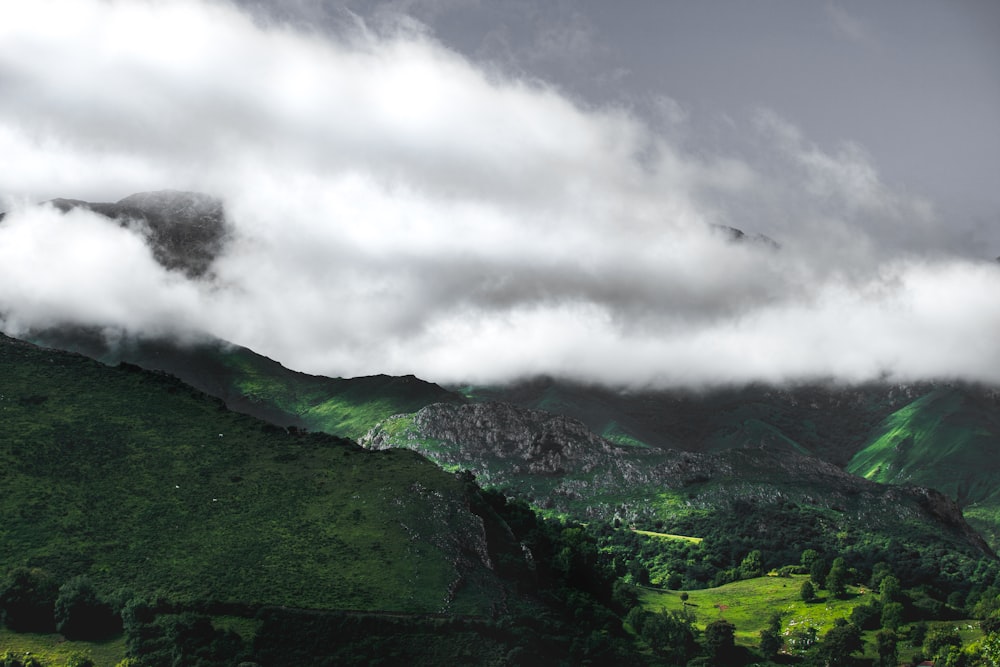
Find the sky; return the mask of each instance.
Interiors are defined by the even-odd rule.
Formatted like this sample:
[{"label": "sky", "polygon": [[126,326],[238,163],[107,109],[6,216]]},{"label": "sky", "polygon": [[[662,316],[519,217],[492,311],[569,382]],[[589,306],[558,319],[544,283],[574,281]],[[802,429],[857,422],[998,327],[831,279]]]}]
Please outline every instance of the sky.
[{"label": "sky", "polygon": [[[43,327],[80,324],[126,335],[213,336],[252,348],[298,370],[334,376],[411,373],[436,382],[502,382],[542,374],[625,387],[698,387],[752,382],[969,380],[1000,383],[1000,132],[1000,5],[987,0],[851,2],[784,0],[685,2],[398,0],[371,2],[175,0],[40,0],[0,5],[0,208],[10,212],[0,225],[0,330],[18,336]],[[223,199],[232,234],[208,276],[191,278],[158,265],[138,231],[80,209],[65,213],[37,203],[56,197],[112,202],[133,193],[160,189],[197,190]],[[719,227],[741,228],[749,238],[737,242]]]}]

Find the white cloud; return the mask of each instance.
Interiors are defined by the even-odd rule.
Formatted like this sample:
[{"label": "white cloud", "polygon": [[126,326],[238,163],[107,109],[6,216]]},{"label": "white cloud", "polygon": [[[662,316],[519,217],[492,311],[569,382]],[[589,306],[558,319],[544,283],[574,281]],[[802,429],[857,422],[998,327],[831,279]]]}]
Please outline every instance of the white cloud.
[{"label": "white cloud", "polygon": [[[989,334],[997,330],[997,310],[987,297],[997,292],[998,268],[940,256],[931,206],[885,185],[863,147],[848,142],[831,153],[810,142],[790,123],[766,111],[744,126],[739,150],[701,149],[685,126],[683,146],[621,108],[585,109],[546,85],[486,73],[416,28],[377,33],[351,19],[335,39],[256,22],[224,2],[44,0],[0,11],[0,195],[19,208],[0,224],[0,309],[8,332],[65,321],[169,334],[198,330],[242,344],[303,370],[336,375],[413,372],[432,380],[498,380],[531,373],[563,374],[624,384],[687,384],[835,377],[857,381],[885,374],[901,378],[952,375],[1000,381],[1000,365]],[[201,190],[223,197],[236,234],[214,268],[214,282],[189,281],[158,266],[135,233],[87,213],[25,208],[23,202],[58,196],[110,201],[137,191],[172,187]],[[733,243],[711,224],[766,232],[784,244],[781,252],[753,242]],[[687,125],[689,112],[672,102],[672,123]]]}]

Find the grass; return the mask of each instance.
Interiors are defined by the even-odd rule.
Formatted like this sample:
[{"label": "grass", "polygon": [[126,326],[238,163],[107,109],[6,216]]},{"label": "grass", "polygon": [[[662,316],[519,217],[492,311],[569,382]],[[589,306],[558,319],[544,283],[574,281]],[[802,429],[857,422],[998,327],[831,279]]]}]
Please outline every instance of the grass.
[{"label": "grass", "polygon": [[982,403],[973,394],[953,388],[939,388],[903,407],[886,418],[866,444],[851,460],[847,468],[848,472],[876,481],[889,484],[913,484],[932,487],[958,501],[967,511],[967,517],[987,538],[993,548],[1000,546],[1000,462],[997,456],[997,443],[1000,436],[1000,421],[994,406]]},{"label": "grass", "polygon": [[656,538],[685,541],[697,544],[702,542],[704,538],[680,535],[633,529],[633,532],[638,534]]},{"label": "grass", "polygon": [[48,351],[0,337],[0,541],[0,574],[20,565],[43,567],[61,581],[86,573],[105,594],[126,585],[138,593],[157,594],[181,604],[205,600],[251,604],[284,604],[308,608],[483,613],[498,593],[495,580],[474,554],[482,535],[481,520],[469,511],[462,482],[409,451],[369,452],[326,435],[297,436],[224,409],[220,403],[170,378],[128,368],[113,369],[75,355]]},{"label": "grass", "polygon": [[817,601],[806,603],[800,597],[800,587],[809,575],[793,575],[789,577],[768,576],[734,582],[721,587],[689,591],[686,605],[681,599],[681,592],[643,589],[640,598],[644,607],[650,611],[688,609],[694,613],[700,628],[718,619],[724,619],[736,625],[737,643],[747,646],[756,646],[759,641],[759,632],[767,627],[769,616],[775,611],[783,613],[782,629],[806,626],[816,627],[820,635],[830,629],[837,618],[848,618],[855,606],[870,601],[871,593],[862,593],[862,588],[848,586],[848,596],[844,599],[821,597]]},{"label": "grass", "polygon": [[63,667],[71,657],[78,655],[90,657],[96,667],[112,667],[125,658],[125,641],[122,637],[100,642],[68,641],[58,634],[14,633],[0,626],[0,655],[8,651],[21,654],[30,654],[38,658],[48,667]]},{"label": "grass", "polygon": [[229,381],[234,391],[258,404],[275,406],[301,420],[308,429],[355,439],[360,438],[379,422],[393,415],[414,412],[431,403],[458,401],[459,397],[431,383],[427,383],[412,376],[398,377],[382,375],[348,379],[313,376],[291,371],[242,347],[218,352],[221,363],[229,372]]},{"label": "grass", "polygon": [[[809,575],[793,575],[789,577],[767,576],[735,582],[721,587],[687,592],[687,602],[681,600],[681,591],[668,591],[645,588],[640,590],[640,602],[647,611],[677,611],[685,609],[695,614],[697,628],[702,629],[714,620],[725,619],[736,627],[736,644],[755,648],[760,642],[759,632],[767,627],[769,617],[775,612],[782,613],[782,632],[786,637],[797,629],[815,627],[820,638],[841,618],[849,619],[854,607],[871,602],[873,594],[864,587],[848,586],[846,598],[840,599],[832,597],[821,591],[822,597],[808,603],[801,600],[800,587]],[[958,629],[964,646],[982,637],[977,621],[959,620],[928,623],[930,627],[954,627]],[[874,632],[863,632],[864,656],[873,658],[876,654]],[[901,655],[911,648],[901,644]]]}]

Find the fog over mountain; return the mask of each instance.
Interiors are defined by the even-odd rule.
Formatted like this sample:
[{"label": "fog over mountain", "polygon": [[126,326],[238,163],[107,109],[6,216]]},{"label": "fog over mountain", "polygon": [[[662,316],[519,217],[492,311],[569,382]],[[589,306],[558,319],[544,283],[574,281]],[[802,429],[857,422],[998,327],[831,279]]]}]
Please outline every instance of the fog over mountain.
[{"label": "fog over mountain", "polygon": [[[0,330],[17,336],[35,328],[72,323],[134,333],[185,336],[209,334],[252,348],[297,369],[334,376],[408,372],[433,381],[499,381],[540,373],[633,386],[679,386],[764,381],[956,378],[1000,383],[1000,248],[976,241],[930,197],[884,177],[872,152],[852,138],[820,144],[779,111],[760,104],[742,114],[694,117],[662,90],[660,117],[613,96],[601,103],[505,63],[445,43],[420,13],[387,2],[375,16],[340,9],[307,26],[259,3],[46,0],[0,6],[0,192],[7,215],[0,224]],[[100,203],[164,188],[205,193],[223,201],[229,235],[207,273],[194,276],[156,261],[141,224],[125,225],[82,207],[65,210],[37,203],[60,196]],[[752,242],[753,234],[765,234],[778,244]],[[743,229],[742,241],[719,227]]]}]

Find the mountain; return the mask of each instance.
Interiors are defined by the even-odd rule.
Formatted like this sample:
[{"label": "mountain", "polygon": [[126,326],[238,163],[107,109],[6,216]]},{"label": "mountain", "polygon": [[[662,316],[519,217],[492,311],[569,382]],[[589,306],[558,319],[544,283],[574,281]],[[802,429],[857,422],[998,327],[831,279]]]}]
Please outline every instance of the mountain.
[{"label": "mountain", "polygon": [[782,387],[755,385],[699,390],[621,390],[542,377],[505,386],[458,386],[452,388],[473,401],[502,401],[529,408],[540,409],[578,419],[595,432],[615,442],[698,452],[720,451],[734,447],[760,447],[815,456],[843,467],[882,419],[928,390],[930,385],[888,385],[874,384],[846,387],[817,384]]},{"label": "mountain", "polygon": [[21,566],[45,569],[60,582],[84,574],[106,593],[128,585],[136,594],[161,595],[175,604],[289,605],[300,608],[491,614],[507,596],[493,561],[503,546],[487,537],[504,533],[489,514],[476,514],[469,484],[410,451],[367,452],[349,441],[322,434],[294,433],[225,409],[222,403],[170,377],[126,365],[112,368],[80,356],[0,336],[0,573]]},{"label": "mountain", "polygon": [[[157,261],[167,269],[181,272],[193,278],[205,277],[209,272],[211,264],[223,250],[228,237],[228,229],[222,202],[203,193],[163,190],[133,194],[113,203],[95,203],[72,199],[54,199],[47,203],[64,212],[78,208],[85,209],[114,220],[124,227],[130,227],[143,236]],[[0,212],[0,222],[6,214]]]},{"label": "mountain", "polygon": [[727,449],[713,454],[621,445],[595,435],[577,420],[503,403],[482,403],[466,405],[431,405],[412,415],[400,415],[382,423],[360,442],[373,449],[404,447],[419,451],[448,469],[470,469],[484,485],[501,488],[509,495],[526,499],[551,513],[586,520],[620,521],[630,524],[657,525],[670,532],[700,536],[717,529],[720,514],[745,514],[748,533],[759,531],[759,519],[785,514],[807,515],[823,523],[825,532],[851,534],[854,540],[878,542],[891,537],[905,544],[945,543],[970,555],[990,553],[989,547],[965,521],[957,504],[942,494],[927,488],[880,485],[850,474],[820,459],[764,447]]},{"label": "mountain", "polygon": [[984,531],[995,544],[1000,536],[1000,391],[964,386],[940,386],[894,412],[883,420],[845,468],[849,472],[878,482],[894,484],[900,483],[933,486],[959,502],[972,523]]},{"label": "mountain", "polygon": [[223,400],[229,408],[276,424],[357,439],[380,421],[394,414],[413,412],[433,403],[465,401],[464,397],[410,375],[401,377],[382,375],[344,379],[310,375],[287,369],[279,363],[243,347],[207,337],[197,341],[180,342],[164,339],[123,335],[111,341],[105,332],[78,327],[63,327],[34,331],[25,336],[30,341],[46,347],[76,352],[112,365],[124,362],[171,374],[203,392]]}]

